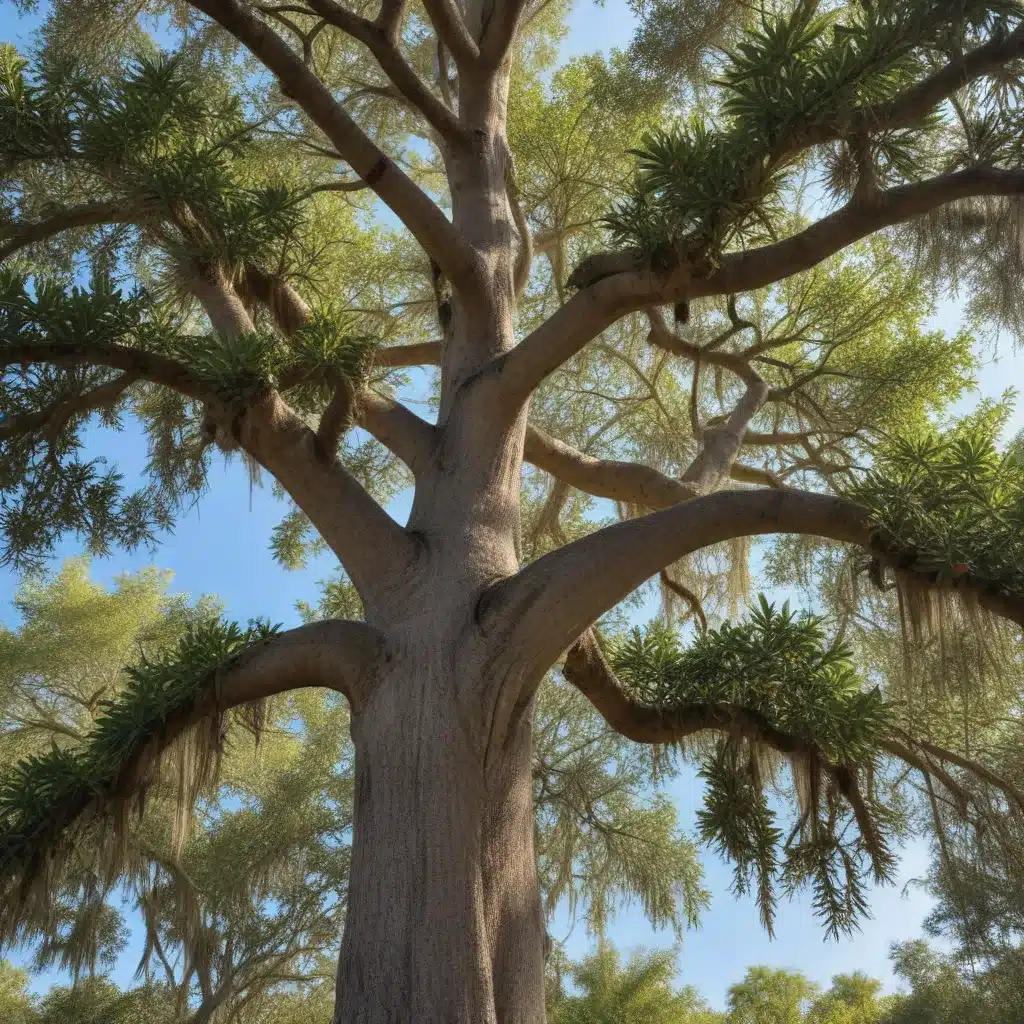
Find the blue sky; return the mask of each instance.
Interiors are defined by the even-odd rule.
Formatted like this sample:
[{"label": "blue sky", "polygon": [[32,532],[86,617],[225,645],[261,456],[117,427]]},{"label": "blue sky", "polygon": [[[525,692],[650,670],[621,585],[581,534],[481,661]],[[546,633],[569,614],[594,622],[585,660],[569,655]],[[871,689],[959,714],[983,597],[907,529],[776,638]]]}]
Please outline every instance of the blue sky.
[{"label": "blue sky", "polygon": [[[887,957],[891,942],[917,937],[930,901],[920,892],[906,885],[927,870],[927,848],[915,842],[905,852],[898,885],[875,892],[872,901],[874,917],[854,939],[826,943],[806,897],[782,906],[774,942],[761,929],[753,902],[730,896],[731,871],[713,855],[705,852],[706,882],[714,900],[699,929],[687,932],[679,954],[681,982],[695,985],[716,1005],[722,1005],[727,986],[740,978],[746,966],[759,963],[799,969],[825,985],[833,973],[858,969],[894,985]],[[267,488],[250,489],[245,470],[237,463],[212,470],[210,493],[166,536],[157,552],[118,553],[94,563],[94,576],[107,583],[120,573],[152,564],[175,571],[175,588],[193,595],[218,594],[230,617],[242,620],[261,615],[288,625],[296,623],[295,601],[315,599],[317,581],[330,575],[333,567],[327,556],[316,560],[304,571],[287,572],[274,563],[266,547],[271,531],[285,510]],[[603,6],[580,0],[570,19],[570,32],[563,49],[565,57],[628,43],[632,19],[622,0],[611,0]],[[117,464],[129,481],[139,477],[146,461],[142,439],[129,431],[118,436],[97,428],[89,437],[89,449]],[[622,948],[673,944],[671,934],[653,932],[636,906],[618,914],[608,936]],[[980,375],[980,393],[994,396],[1024,383],[1024,360],[1003,344],[1000,361],[987,364]],[[670,787],[686,830],[691,830],[700,795],[698,782],[688,773]],[[0,39],[23,41],[27,23],[16,18],[11,2],[0,3]],[[10,602],[18,581],[10,572],[0,570],[0,617],[10,625],[16,624]],[[128,985],[139,953],[134,941],[115,972],[115,979]],[[956,303],[944,302],[935,322],[946,330],[957,329]],[[585,952],[590,942],[580,925],[569,937],[569,950],[575,957]],[[552,930],[556,938],[564,938],[570,926],[565,914],[558,914]],[[408,511],[408,496],[402,495],[390,509],[401,520]],[[80,550],[71,540],[56,553],[54,564]],[[1018,415],[1011,426],[1013,432],[1024,427],[1024,418]],[[38,979],[36,988],[45,988],[53,975]]]}]

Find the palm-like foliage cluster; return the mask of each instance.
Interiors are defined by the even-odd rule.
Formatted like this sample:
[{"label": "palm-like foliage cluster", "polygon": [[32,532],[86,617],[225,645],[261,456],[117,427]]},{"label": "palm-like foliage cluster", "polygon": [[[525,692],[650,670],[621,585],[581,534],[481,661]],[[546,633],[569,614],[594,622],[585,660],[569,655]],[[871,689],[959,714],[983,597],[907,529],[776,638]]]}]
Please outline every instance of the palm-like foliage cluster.
[{"label": "palm-like foliage cluster", "polygon": [[893,438],[877,448],[872,468],[849,491],[850,496],[870,509],[874,523],[905,550],[904,567],[919,573],[931,573],[938,582],[950,583],[967,572],[995,592],[1018,593],[1024,588],[1024,471],[1019,444],[1000,451],[990,423],[981,422],[942,434],[933,433],[921,438]]},{"label": "palm-like foliage cluster", "polygon": [[950,146],[943,133],[948,127],[940,117],[891,126],[886,123],[886,104],[932,70],[935,56],[964,50],[1018,22],[1024,9],[1016,0],[999,2],[919,0],[834,7],[815,0],[802,0],[781,13],[763,13],[760,24],[745,31],[726,56],[717,79],[720,116],[712,122],[700,113],[668,130],[649,134],[638,149],[639,171],[634,191],[607,219],[617,241],[673,265],[679,260],[703,260],[712,267],[720,252],[773,237],[784,218],[782,196],[814,147],[825,147],[832,191],[838,195],[917,180],[931,169],[952,170],[967,166],[1020,166],[1022,138],[1012,119],[983,111],[978,119],[964,124],[962,145]]},{"label": "palm-like foliage cluster", "polygon": [[[709,750],[704,739],[700,773],[706,784],[704,808],[697,813],[701,837],[734,864],[736,892],[755,894],[765,926],[771,931],[779,883],[786,892],[811,884],[815,908],[832,934],[853,929],[866,908],[866,879],[872,874],[879,879],[888,877],[894,864],[886,842],[895,824],[872,790],[874,767],[879,756],[878,744],[888,728],[888,709],[877,687],[868,688],[852,666],[850,649],[827,641],[821,619],[774,607],[763,597],[746,622],[703,632],[685,649],[675,634],[661,626],[634,632],[611,644],[611,662],[631,698],[666,715],[697,707],[718,710],[722,735]],[[779,754],[789,758],[797,803],[795,824],[788,836],[779,828],[769,789],[778,776]],[[860,769],[870,782],[866,798],[851,783]]]},{"label": "palm-like foliage cluster", "polygon": [[[185,281],[206,275],[234,280],[242,291],[286,274],[307,273],[327,257],[309,217],[320,193],[287,165],[276,166],[261,158],[260,122],[245,116],[241,99],[221,73],[198,69],[184,58],[141,58],[122,71],[101,77],[49,60],[31,65],[9,46],[0,52],[0,193],[6,227],[0,225],[0,248],[7,258],[0,283],[2,394],[0,432],[6,455],[0,477],[0,517],[4,561],[21,568],[35,568],[63,532],[77,533],[94,553],[150,542],[204,486],[209,442],[198,425],[203,397],[231,400],[274,385],[304,414],[318,413],[338,386],[356,394],[370,373],[374,345],[388,332],[337,297],[312,309],[284,335],[272,316],[257,317],[257,330],[228,340],[196,324]],[[129,493],[102,461],[80,459],[82,428],[97,409],[107,427],[121,428],[125,413],[138,415],[150,434],[150,484]],[[175,360],[189,368],[191,400],[143,382],[116,357],[121,346]],[[25,255],[34,229],[57,221],[67,229]],[[74,253],[87,239],[91,242],[88,288]],[[71,353],[89,350],[98,362],[92,367],[69,365]],[[52,204],[54,193],[85,197],[81,204]],[[51,363],[32,358],[41,345],[56,356]],[[135,283],[122,288],[129,267]]]}]

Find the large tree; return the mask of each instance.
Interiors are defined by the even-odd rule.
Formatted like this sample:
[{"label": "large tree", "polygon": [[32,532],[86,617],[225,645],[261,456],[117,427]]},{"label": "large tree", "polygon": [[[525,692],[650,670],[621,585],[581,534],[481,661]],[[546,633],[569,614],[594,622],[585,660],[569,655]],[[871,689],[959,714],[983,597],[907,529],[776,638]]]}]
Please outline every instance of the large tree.
[{"label": "large tree", "polygon": [[[982,434],[928,439],[927,415],[952,397],[970,364],[970,341],[925,332],[929,281],[967,282],[979,317],[1017,328],[1021,165],[1018,94],[1024,8],[1014,1],[880,0],[870,3],[639,3],[636,39],[609,61],[585,60],[544,85],[561,8],[528,0],[387,0],[372,9],[326,0],[259,3],[237,0],[55,4],[33,64],[8,50],[0,70],[0,142],[6,210],[0,302],[3,414],[2,520],[7,561],[27,565],[72,530],[97,550],[153,539],[204,484],[209,448],[242,453],[254,474],[266,471],[296,505],[276,538],[281,557],[298,557],[311,535],[336,556],[358,596],[362,618],[326,618],[289,631],[206,625],[185,636],[175,652],[138,668],[120,700],[105,706],[87,745],[23,759],[0,798],[5,933],[46,916],[49,891],[86,842],[104,880],[122,872],[124,817],[175,745],[186,802],[214,768],[233,708],[258,728],[265,697],[316,686],[347,697],[355,752],[352,857],[336,995],[336,1021],[533,1022],[543,1020],[545,932],[534,838],[532,723],[538,686],[565,651],[564,675],[623,737],[660,747],[695,738],[708,788],[700,832],[736,862],[738,887],[754,887],[770,926],[776,885],[809,884],[830,928],[848,928],[865,909],[864,876],[890,874],[902,764],[938,783],[966,815],[993,799],[1020,809],[1014,785],[890,707],[823,623],[763,604],[748,623],[708,630],[704,579],[741,592],[745,539],[773,533],[816,538],[862,550],[868,578],[899,591],[909,636],[1024,617],[1022,468]],[[602,644],[592,625],[659,574],[667,597],[700,625],[690,649],[662,627]],[[91,415],[116,428],[126,411],[149,432],[149,484],[128,495],[116,473],[78,455]],[[434,423],[402,404],[397,369],[437,365]],[[407,525],[398,525],[378,503],[402,478],[379,444],[402,461],[416,488]],[[795,823],[783,832],[764,793],[790,764]],[[597,527],[584,496],[614,500],[621,521]],[[144,29],[155,14],[178,51],[160,58]],[[981,797],[958,782],[949,765],[977,779]],[[524,461],[553,479],[540,491]]]}]

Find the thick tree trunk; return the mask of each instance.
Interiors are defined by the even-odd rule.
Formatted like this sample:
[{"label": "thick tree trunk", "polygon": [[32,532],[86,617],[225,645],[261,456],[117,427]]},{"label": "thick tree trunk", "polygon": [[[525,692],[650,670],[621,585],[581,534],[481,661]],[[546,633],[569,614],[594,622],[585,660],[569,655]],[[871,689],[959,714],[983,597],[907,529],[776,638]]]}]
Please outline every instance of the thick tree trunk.
[{"label": "thick tree trunk", "polygon": [[476,287],[452,292],[439,272],[435,279],[443,347],[439,421],[445,432],[427,467],[419,469],[408,528],[422,552],[406,579],[381,582],[363,594],[367,617],[387,638],[387,651],[366,701],[352,718],[357,767],[353,851],[346,924],[338,975],[335,1024],[542,1024],[544,1018],[544,925],[533,845],[531,701],[520,702],[523,658],[494,636],[484,637],[477,622],[478,603],[488,586],[516,572],[525,409],[506,420],[494,415],[493,401],[474,380],[482,367],[514,345],[514,267],[517,238],[506,186],[510,168],[505,132],[508,66],[460,77],[459,116],[472,135],[471,145],[446,152],[455,223],[478,258]]},{"label": "thick tree trunk", "polygon": [[[530,707],[515,709],[510,725],[497,722],[510,717],[488,703],[489,671],[457,637],[474,632],[470,623],[456,634],[439,628],[429,611],[403,624],[404,643],[396,644],[367,704],[353,719],[356,765],[355,821],[347,919],[339,965],[336,1024],[535,1024],[544,1021],[543,951],[544,931],[533,846]],[[447,633],[453,642],[438,642]]]}]

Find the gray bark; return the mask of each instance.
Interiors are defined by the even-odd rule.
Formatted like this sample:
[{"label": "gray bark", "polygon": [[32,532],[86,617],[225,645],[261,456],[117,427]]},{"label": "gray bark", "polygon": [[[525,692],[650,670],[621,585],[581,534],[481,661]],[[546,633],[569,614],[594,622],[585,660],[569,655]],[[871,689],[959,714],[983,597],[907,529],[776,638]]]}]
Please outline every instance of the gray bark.
[{"label": "gray bark", "polygon": [[544,929],[533,846],[530,705],[504,714],[500,698],[505,667],[488,652],[470,618],[451,614],[466,602],[437,603],[438,590],[417,588],[419,609],[391,631],[380,674],[364,707],[353,718],[352,732],[356,750],[356,784],[353,853],[346,924],[339,966],[335,1019],[338,1024],[382,1024],[401,1021],[479,1024],[537,1024],[544,1019],[543,953]]}]

